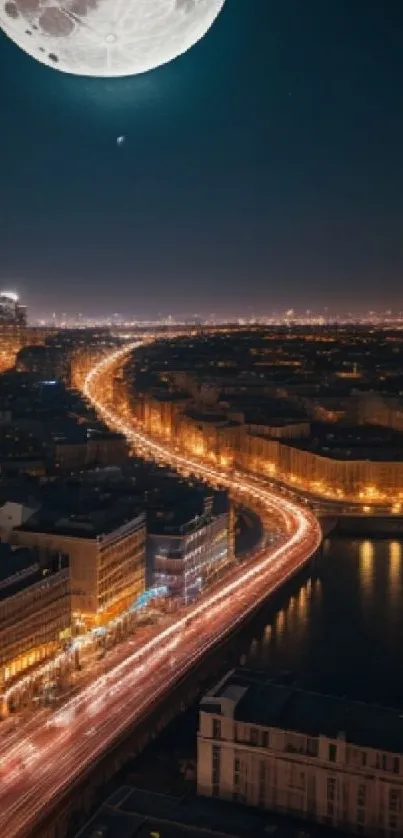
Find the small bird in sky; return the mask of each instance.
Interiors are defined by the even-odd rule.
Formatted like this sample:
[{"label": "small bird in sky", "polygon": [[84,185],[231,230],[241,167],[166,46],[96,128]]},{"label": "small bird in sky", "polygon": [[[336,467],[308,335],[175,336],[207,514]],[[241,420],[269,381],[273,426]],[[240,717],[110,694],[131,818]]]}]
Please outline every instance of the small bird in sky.
[{"label": "small bird in sky", "polygon": [[125,136],[123,135],[121,135],[117,137],[117,146],[119,147],[123,145],[125,141]]}]

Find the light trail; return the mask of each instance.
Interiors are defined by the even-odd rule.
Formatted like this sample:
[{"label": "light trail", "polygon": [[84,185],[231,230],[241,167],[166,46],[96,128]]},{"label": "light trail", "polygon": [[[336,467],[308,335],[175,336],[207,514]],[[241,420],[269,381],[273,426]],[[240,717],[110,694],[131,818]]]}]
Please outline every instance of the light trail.
[{"label": "light trail", "polygon": [[157,706],[159,702],[198,661],[276,589],[301,568],[320,544],[321,532],[317,521],[309,511],[270,490],[256,479],[237,471],[230,475],[185,456],[148,437],[119,416],[110,404],[105,404],[99,391],[105,378],[126,355],[136,347],[138,343],[112,353],[93,368],[86,378],[84,392],[107,423],[117,429],[142,451],[181,470],[193,473],[212,483],[224,485],[244,495],[246,500],[281,516],[286,534],[282,543],[261,550],[250,564],[234,567],[231,574],[205,592],[196,603],[188,607],[169,625],[156,630],[155,635],[133,648],[134,639],[121,643],[121,659],[110,663],[110,668],[67,700],[54,712],[42,712],[18,728],[11,740],[0,741],[0,835],[4,838],[23,838],[29,836],[46,808],[58,800],[111,745],[116,739]]}]

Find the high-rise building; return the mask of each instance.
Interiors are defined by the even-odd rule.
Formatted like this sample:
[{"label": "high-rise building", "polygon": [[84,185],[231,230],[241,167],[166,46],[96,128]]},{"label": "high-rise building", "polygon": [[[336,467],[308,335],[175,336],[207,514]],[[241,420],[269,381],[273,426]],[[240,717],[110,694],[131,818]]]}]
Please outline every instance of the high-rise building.
[{"label": "high-rise building", "polygon": [[0,325],[18,325],[25,326],[27,322],[27,315],[26,306],[20,304],[18,295],[13,292],[1,291],[0,294]]}]

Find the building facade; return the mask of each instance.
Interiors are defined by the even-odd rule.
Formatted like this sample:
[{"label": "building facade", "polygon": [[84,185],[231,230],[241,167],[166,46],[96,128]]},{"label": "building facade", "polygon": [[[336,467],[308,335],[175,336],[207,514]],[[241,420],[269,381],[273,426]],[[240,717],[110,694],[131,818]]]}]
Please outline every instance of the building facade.
[{"label": "building facade", "polygon": [[398,711],[316,694],[272,682],[263,674],[241,670],[230,673],[201,701],[199,719],[197,776],[198,793],[269,809],[324,824],[332,828],[379,838],[399,838],[403,833],[403,718]]},{"label": "building facade", "polygon": [[67,554],[70,560],[72,616],[73,630],[78,631],[105,624],[124,612],[145,590],[145,550],[146,530],[144,513],[138,513],[129,520],[117,522],[116,517],[109,521],[105,515],[95,516],[78,516],[68,519],[60,519],[45,530],[40,523],[33,525],[29,522],[13,531],[13,538],[18,544],[37,549],[41,558],[55,552]]},{"label": "building facade", "polygon": [[226,415],[216,414],[210,412],[190,411],[180,415],[176,421],[175,441],[180,449],[188,455],[205,459],[214,464],[228,468],[233,466],[242,447],[243,429],[240,423],[227,419]]},{"label": "building facade", "polygon": [[35,555],[29,551],[17,549],[11,561],[7,561],[8,573],[0,579],[0,693],[8,682],[26,669],[50,657],[58,650],[70,631],[71,625],[71,594],[69,565],[67,557],[61,555],[50,559],[46,564],[40,565]]},{"label": "building facade", "polygon": [[188,602],[195,598],[204,587],[216,579],[218,574],[234,559],[234,530],[233,511],[230,505],[226,511],[214,512],[212,506],[213,498],[206,498],[204,511],[186,519],[186,515],[176,520],[161,521],[157,529],[155,521],[150,523],[148,538],[148,564],[151,569],[152,585],[166,587],[170,597]]},{"label": "building facade", "polygon": [[13,367],[18,353],[24,346],[39,345],[44,344],[48,336],[52,334],[52,330],[48,328],[38,327],[29,327],[20,324],[0,323],[0,373]]},{"label": "building facade", "polygon": [[27,318],[26,306],[20,304],[18,295],[13,292],[0,291],[0,325],[9,325],[26,326]]},{"label": "building facade", "polygon": [[327,456],[299,447],[297,442],[287,443],[261,436],[246,435],[239,457],[239,465],[259,475],[275,476],[280,480],[303,490],[337,500],[344,499],[366,503],[384,501],[393,504],[403,499],[403,461],[360,459],[338,459],[332,456]]}]

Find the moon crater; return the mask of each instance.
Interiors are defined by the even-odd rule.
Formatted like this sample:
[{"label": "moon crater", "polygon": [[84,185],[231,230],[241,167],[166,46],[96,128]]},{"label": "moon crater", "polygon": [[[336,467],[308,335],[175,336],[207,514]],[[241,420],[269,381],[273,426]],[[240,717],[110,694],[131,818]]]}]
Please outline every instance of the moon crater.
[{"label": "moon crater", "polygon": [[206,34],[223,7],[225,0],[0,0],[0,27],[22,49],[37,60],[54,68],[56,56],[58,70],[83,76],[112,77],[127,76],[146,72],[170,61],[187,51]]}]

